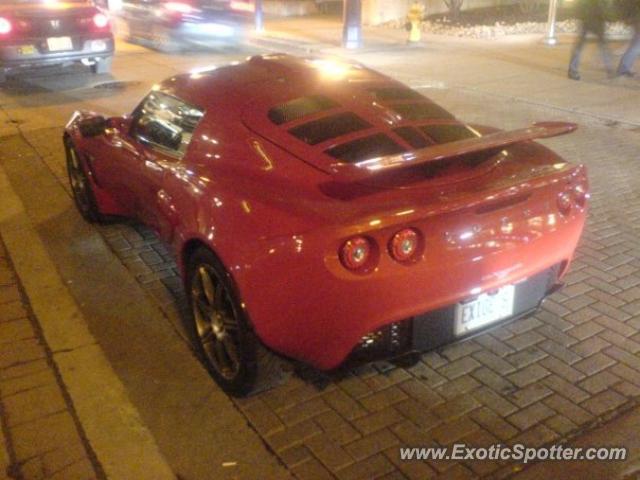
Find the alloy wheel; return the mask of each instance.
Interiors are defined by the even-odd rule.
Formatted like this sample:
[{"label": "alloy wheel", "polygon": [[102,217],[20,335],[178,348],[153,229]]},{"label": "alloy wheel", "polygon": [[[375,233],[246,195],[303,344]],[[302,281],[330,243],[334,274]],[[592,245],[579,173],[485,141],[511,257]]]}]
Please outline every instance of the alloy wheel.
[{"label": "alloy wheel", "polygon": [[88,181],[82,167],[76,152],[74,148],[69,147],[68,152],[68,171],[69,179],[75,201],[81,213],[85,214],[89,211],[91,206],[88,187]]},{"label": "alloy wheel", "polygon": [[238,374],[241,367],[241,361],[238,346],[238,337],[239,327],[229,294],[222,281],[217,277],[216,273],[209,265],[201,264],[196,268],[191,286],[191,298],[198,340],[210,364],[224,379],[232,381]]}]

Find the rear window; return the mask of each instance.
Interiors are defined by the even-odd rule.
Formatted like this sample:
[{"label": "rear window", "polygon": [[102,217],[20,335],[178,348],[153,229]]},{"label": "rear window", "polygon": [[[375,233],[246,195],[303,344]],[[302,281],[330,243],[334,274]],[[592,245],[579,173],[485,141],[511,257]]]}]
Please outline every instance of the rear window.
[{"label": "rear window", "polygon": [[272,108],[268,111],[268,117],[274,124],[279,125],[299,119],[303,117],[336,107],[339,105],[329,98],[319,95],[301,97]]},{"label": "rear window", "polygon": [[404,149],[385,134],[380,133],[342,144],[332,148],[326,151],[327,154],[346,163],[351,163],[389,155],[399,154],[405,152]]},{"label": "rear window", "polygon": [[420,102],[422,103],[402,104],[397,104],[389,106],[406,120],[413,121],[418,121],[436,119],[453,119],[454,117],[444,109],[436,104],[429,102]]},{"label": "rear window", "polygon": [[419,127],[421,131],[430,137],[437,143],[447,143],[477,137],[475,133],[467,127],[463,125],[424,125],[426,126]]},{"label": "rear window", "polygon": [[425,99],[418,92],[404,87],[380,87],[368,89],[376,99],[382,101],[407,100],[414,100]]},{"label": "rear window", "polygon": [[353,113],[347,112],[326,117],[300,125],[289,130],[291,134],[308,144],[315,145],[330,139],[368,128],[372,125]]}]

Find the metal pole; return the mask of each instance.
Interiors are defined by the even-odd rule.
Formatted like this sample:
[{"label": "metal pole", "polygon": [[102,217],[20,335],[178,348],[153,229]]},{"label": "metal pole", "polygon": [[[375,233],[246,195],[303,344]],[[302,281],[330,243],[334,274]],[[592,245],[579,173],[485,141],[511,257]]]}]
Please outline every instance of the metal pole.
[{"label": "metal pole", "polygon": [[361,20],[362,6],[361,0],[344,0],[343,15],[343,47],[350,49],[360,48],[362,45]]},{"label": "metal pole", "polygon": [[555,30],[556,24],[557,0],[549,0],[549,7],[547,27],[547,34],[543,42],[548,45],[556,45],[557,41]]},{"label": "metal pole", "polygon": [[255,32],[259,33],[263,32],[264,28],[263,13],[263,0],[254,0],[254,8],[255,28]]}]

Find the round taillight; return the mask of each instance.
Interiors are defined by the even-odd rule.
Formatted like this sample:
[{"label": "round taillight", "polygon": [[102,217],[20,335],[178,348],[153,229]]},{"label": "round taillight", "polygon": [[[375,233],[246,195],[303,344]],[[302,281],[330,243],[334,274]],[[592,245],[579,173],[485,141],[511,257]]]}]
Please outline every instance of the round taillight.
[{"label": "round taillight", "polygon": [[345,267],[351,270],[357,270],[362,268],[367,265],[372,253],[372,246],[370,241],[364,237],[358,236],[347,240],[343,245],[340,252],[340,259]]},{"label": "round taillight", "polygon": [[399,262],[405,262],[414,258],[419,246],[419,235],[414,229],[408,228],[396,233],[392,238],[389,244],[389,249],[392,257]]},{"label": "round taillight", "polygon": [[564,215],[570,214],[572,204],[571,201],[571,197],[569,193],[565,192],[559,194],[557,198],[557,203],[559,211]]},{"label": "round taillight", "polygon": [[0,34],[7,34],[11,32],[12,30],[12,25],[10,21],[8,19],[0,17]]},{"label": "round taillight", "polygon": [[93,18],[94,25],[98,28],[105,28],[109,24],[109,20],[108,16],[102,13],[96,13]]},{"label": "round taillight", "polygon": [[589,195],[586,191],[585,187],[581,185],[577,185],[574,189],[574,198],[575,202],[580,208],[584,208],[586,204],[589,197]]}]

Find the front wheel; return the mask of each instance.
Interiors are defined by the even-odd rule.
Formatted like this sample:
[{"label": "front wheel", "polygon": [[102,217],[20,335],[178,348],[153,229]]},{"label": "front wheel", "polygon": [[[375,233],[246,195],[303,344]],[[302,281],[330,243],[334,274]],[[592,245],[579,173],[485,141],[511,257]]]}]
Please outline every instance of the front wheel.
[{"label": "front wheel", "polygon": [[67,171],[75,205],[84,219],[89,222],[99,222],[103,221],[103,217],[98,208],[90,181],[87,175],[83,164],[77,152],[70,141],[65,141],[65,147]]}]

